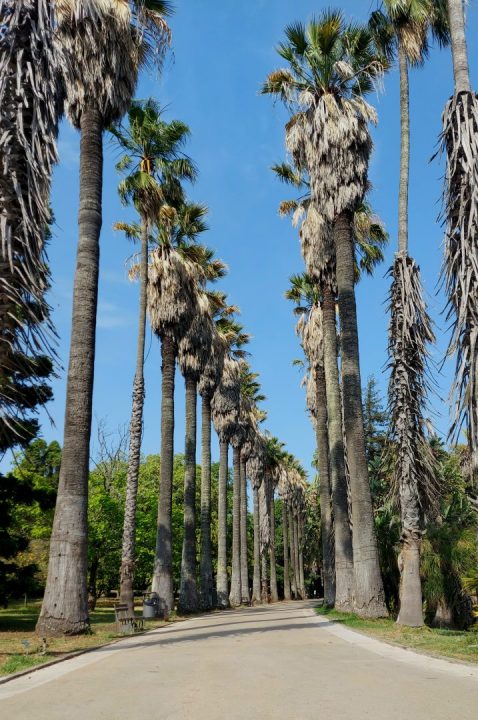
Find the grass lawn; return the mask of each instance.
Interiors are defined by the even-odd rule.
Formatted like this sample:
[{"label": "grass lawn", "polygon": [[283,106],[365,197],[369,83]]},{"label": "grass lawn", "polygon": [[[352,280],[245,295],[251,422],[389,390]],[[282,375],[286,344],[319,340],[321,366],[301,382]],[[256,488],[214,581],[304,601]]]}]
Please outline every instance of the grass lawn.
[{"label": "grass lawn", "polygon": [[348,627],[361,633],[381,639],[389,643],[412,649],[430,655],[478,663],[478,625],[467,631],[458,631],[425,627],[421,628],[408,628],[398,625],[392,620],[383,619],[377,620],[363,620],[352,614],[341,613],[334,610],[319,607],[315,609],[319,615],[324,616],[334,622],[341,623]]},{"label": "grass lawn", "polygon": [[[35,626],[40,609],[40,601],[25,605],[21,603],[12,603],[9,608],[0,610],[0,676],[8,675],[55,659],[69,653],[90,648],[98,647],[122,636],[117,634],[116,630],[113,603],[107,601],[99,602],[96,609],[90,616],[91,624],[91,634],[82,636],[53,638],[49,639],[46,653],[43,653],[41,639],[34,634]],[[165,625],[166,621],[156,620],[146,620],[144,629],[151,629]],[[142,614],[139,605],[136,609],[136,614]],[[180,619],[172,617],[168,622],[175,619]]]}]

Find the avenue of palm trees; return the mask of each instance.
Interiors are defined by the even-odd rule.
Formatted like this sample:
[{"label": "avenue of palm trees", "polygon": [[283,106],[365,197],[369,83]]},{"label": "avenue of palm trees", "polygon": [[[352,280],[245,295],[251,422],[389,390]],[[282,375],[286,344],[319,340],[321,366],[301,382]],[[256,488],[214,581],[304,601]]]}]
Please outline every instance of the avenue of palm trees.
[{"label": "avenue of palm trees", "polygon": [[[387,617],[392,610],[402,625],[419,626],[424,623],[422,548],[428,525],[440,522],[440,478],[427,416],[434,367],[429,363],[434,334],[408,229],[411,142],[409,85],[417,68],[427,61],[431,42],[451,53],[456,87],[444,110],[441,144],[447,160],[443,207],[445,234],[442,280],[446,289],[451,337],[448,353],[456,360],[450,442],[456,443],[465,429],[472,483],[478,483],[478,101],[469,81],[463,0],[384,0],[376,3],[368,23],[361,25],[345,17],[341,10],[318,7],[314,17],[288,25],[277,42],[278,66],[264,79],[260,92],[284,103],[288,117],[284,130],[285,160],[271,168],[295,198],[284,200],[278,210],[297,228],[304,267],[283,291],[292,304],[305,372],[306,408],[315,430],[318,493],[311,492],[306,469],[266,427],[265,398],[248,349],[250,335],[239,319],[240,310],[220,287],[228,268],[208,244],[208,207],[190,199],[200,170],[188,153],[190,129],[182,120],[168,119],[160,99],[136,100],[139,77],[146,73],[168,72],[164,62],[175,42],[169,23],[173,12],[188,12],[164,0],[0,0],[0,387],[2,448],[24,445],[37,433],[31,411],[51,398],[46,381],[56,360],[56,334],[49,317],[48,290],[52,283],[46,255],[53,165],[59,160],[56,140],[63,115],[80,134],[80,188],[77,248],[61,466],[45,591],[37,632],[41,637],[88,632],[88,491],[102,227],[105,141],[115,145],[119,200],[136,215],[133,223],[117,218],[115,231],[137,245],[128,275],[137,285],[137,343],[134,352],[122,547],[117,587],[121,601],[134,611],[135,582],[137,497],[141,462],[145,401],[156,404],[160,459],[156,540],[150,585],[165,616],[176,608],[184,614],[244,604],[306,598],[305,552],[311,530],[306,521],[312,503],[321,525],[313,530],[320,543],[319,571],[325,605],[366,618]],[[389,428],[381,462],[390,479],[388,496],[399,514],[399,608],[391,607],[384,578],[383,553],[379,545],[364,414],[355,285],[382,262],[389,237],[370,200],[371,126],[379,122],[373,96],[395,64],[400,82],[400,163],[397,248],[389,274],[388,404]],[[182,552],[179,581],[173,575],[173,487],[177,372],[184,378],[184,486]],[[150,397],[145,381],[145,350],[148,325],[161,352],[161,398]],[[218,435],[219,469],[217,508],[212,507],[213,432]],[[217,556],[213,554],[212,515],[217,509]],[[228,507],[228,482],[231,474],[233,507]],[[252,517],[252,548],[248,531],[249,511]],[[199,483],[195,457],[202,459]],[[267,112],[268,98],[257,98]],[[226,519],[232,510],[232,534]]]}]

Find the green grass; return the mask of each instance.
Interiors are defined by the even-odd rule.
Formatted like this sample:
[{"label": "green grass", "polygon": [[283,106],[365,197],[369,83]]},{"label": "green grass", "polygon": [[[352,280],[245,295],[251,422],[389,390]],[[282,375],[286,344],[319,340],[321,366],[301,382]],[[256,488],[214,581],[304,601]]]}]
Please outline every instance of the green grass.
[{"label": "green grass", "polygon": [[478,625],[467,631],[462,631],[430,628],[426,626],[421,628],[409,628],[398,625],[395,621],[387,619],[371,620],[364,620],[353,614],[343,613],[321,607],[317,607],[316,611],[319,615],[324,616],[334,622],[340,623],[366,635],[372,636],[392,644],[415,650],[422,653],[439,657],[462,660],[478,664]]},{"label": "green grass", "polygon": [[[42,646],[41,639],[35,635],[35,627],[40,610],[41,602],[37,601],[25,606],[22,602],[12,603],[9,608],[0,610],[0,676],[8,675],[52,660],[74,652],[98,647],[121,637],[116,631],[114,610],[112,601],[100,601],[90,617],[91,633],[79,636],[54,638],[49,639],[46,652]],[[165,625],[164,621],[154,620],[145,622],[145,629],[151,629]],[[138,606],[135,613],[140,614],[140,607]]]}]

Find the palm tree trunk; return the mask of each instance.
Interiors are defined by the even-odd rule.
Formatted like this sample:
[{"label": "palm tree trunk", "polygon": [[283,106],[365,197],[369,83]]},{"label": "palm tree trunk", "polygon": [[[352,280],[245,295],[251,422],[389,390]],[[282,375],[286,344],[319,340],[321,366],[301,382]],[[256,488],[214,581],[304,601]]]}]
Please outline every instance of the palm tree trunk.
[{"label": "palm tree trunk", "polygon": [[264,547],[261,553],[261,602],[266,605],[269,601],[268,569],[266,549]]},{"label": "palm tree trunk", "polygon": [[216,588],[217,586],[217,599],[218,607],[223,608],[228,608],[228,596],[227,552],[227,491],[228,469],[228,445],[227,441],[220,440],[220,455],[219,476],[218,499],[218,548]]},{"label": "palm tree trunk", "polygon": [[292,511],[289,504],[287,509],[288,521],[288,540],[290,552],[291,566],[291,590],[293,599],[298,599],[295,559],[294,539]]},{"label": "palm tree trunk", "polygon": [[[420,503],[415,482],[410,483],[410,470],[402,463],[399,486],[401,523],[400,580],[400,610],[397,620],[399,624],[417,627],[424,625],[420,569],[420,554],[422,539]],[[408,210],[410,143],[409,84],[407,53],[399,42],[400,94],[401,140],[400,183],[399,198],[399,254],[406,256],[408,252]],[[402,287],[402,292],[406,292],[406,288]],[[410,430],[415,429],[411,425]]]},{"label": "palm tree trunk", "polygon": [[399,197],[399,212],[398,251],[405,254],[408,252],[408,216],[409,194],[409,174],[410,152],[410,126],[409,103],[409,89],[408,62],[406,52],[400,40],[398,49],[399,61],[400,83],[400,109],[401,131],[400,172]]},{"label": "palm tree trunk", "polygon": [[291,599],[291,590],[290,577],[289,556],[288,531],[287,509],[285,500],[282,500],[282,519],[283,541],[283,553],[284,559],[283,563],[284,583],[284,599],[288,601]]},{"label": "palm tree trunk", "polygon": [[278,602],[279,597],[278,594],[277,581],[276,558],[275,535],[275,513],[274,490],[273,484],[271,483],[269,502],[270,534],[270,546],[269,550],[270,566],[270,582],[271,602]]},{"label": "palm tree trunk", "polygon": [[462,92],[470,92],[471,88],[467,52],[465,28],[463,0],[448,0],[448,13],[451,39],[453,62],[455,85],[455,94]]},{"label": "palm tree trunk", "polygon": [[302,599],[306,599],[305,580],[304,571],[303,548],[303,519],[302,514],[298,519],[298,537],[299,559],[299,579]]},{"label": "palm tree trunk", "polygon": [[125,511],[123,529],[122,552],[120,572],[120,597],[121,603],[127,604],[130,612],[134,612],[134,595],[133,591],[135,556],[136,522],[136,514],[138,483],[141,453],[141,445],[143,425],[143,410],[145,393],[144,386],[144,357],[146,322],[148,265],[148,224],[143,220],[141,244],[140,277],[140,296],[136,366],[133,390],[132,412],[130,420],[128,470],[126,488]]},{"label": "palm tree trunk", "polygon": [[292,518],[293,518],[292,525],[294,548],[294,567],[295,579],[297,590],[297,599],[303,599],[302,590],[300,579],[299,544],[298,524],[298,520],[296,511],[293,511]]},{"label": "palm tree trunk", "polygon": [[201,605],[202,609],[209,609],[213,607],[213,577],[211,535],[211,398],[205,394],[202,399],[202,462],[201,485],[201,535],[200,558],[200,583]]},{"label": "palm tree trunk", "polygon": [[241,489],[240,448],[233,447],[233,476],[234,480],[233,491],[233,526],[232,549],[232,563],[231,586],[229,601],[232,607],[241,605],[241,535],[240,531],[241,499]]},{"label": "palm tree trunk", "polygon": [[335,233],[337,279],[341,332],[342,372],[344,403],[344,422],[347,442],[351,481],[353,533],[353,547],[355,594],[355,610],[359,616],[374,618],[388,616],[380,570],[377,544],[375,534],[364,437],[357,319],[354,281],[354,252],[352,232],[352,216],[350,211],[345,211],[336,220]]},{"label": "palm tree trunk", "polygon": [[196,508],[196,463],[197,411],[197,381],[186,375],[185,382],[186,394],[185,431],[185,466],[184,489],[184,532],[182,553],[179,606],[181,612],[186,613],[196,612],[198,608],[198,600],[196,580],[196,524],[195,520]]},{"label": "palm tree trunk", "polygon": [[67,384],[63,450],[57,499],[50,548],[48,575],[42,607],[36,630],[40,636],[83,633],[89,629],[87,586],[87,527],[89,454],[92,414],[99,263],[99,242],[102,222],[103,134],[101,115],[97,108],[93,107],[84,111],[81,123],[79,235],[73,302],[72,326]]},{"label": "palm tree trunk", "polygon": [[253,492],[254,543],[253,550],[254,557],[253,580],[252,602],[261,603],[261,564],[260,541],[260,529],[259,506],[259,492],[258,488],[254,487]]},{"label": "palm tree trunk", "polygon": [[335,568],[336,588],[335,607],[342,612],[352,612],[353,606],[354,572],[352,538],[348,515],[348,503],[342,419],[342,407],[337,359],[338,355],[335,297],[329,288],[325,288],[323,305],[324,361],[325,385],[327,404],[328,438],[335,537]]},{"label": "palm tree trunk", "polygon": [[247,489],[246,466],[245,461],[241,459],[240,471],[241,473],[241,488],[240,511],[240,534],[241,538],[240,543],[241,580],[241,600],[243,604],[248,604],[250,601],[248,573],[247,522]]},{"label": "palm tree trunk", "polygon": [[155,558],[152,583],[152,591],[159,595],[161,611],[167,614],[174,608],[174,601],[172,567],[172,502],[174,455],[174,397],[176,354],[175,341],[169,336],[165,335],[161,340],[162,370],[161,425],[161,457],[157,532]]},{"label": "palm tree trunk", "polygon": [[[324,588],[324,603],[326,607],[334,607],[336,595],[334,532],[332,514],[330,484],[328,424],[328,417],[326,392],[325,371],[323,366],[318,366],[316,370],[316,387],[317,391],[316,414],[316,431],[318,458],[321,523],[322,559],[323,567],[322,571]],[[283,516],[287,522],[287,517]]]}]

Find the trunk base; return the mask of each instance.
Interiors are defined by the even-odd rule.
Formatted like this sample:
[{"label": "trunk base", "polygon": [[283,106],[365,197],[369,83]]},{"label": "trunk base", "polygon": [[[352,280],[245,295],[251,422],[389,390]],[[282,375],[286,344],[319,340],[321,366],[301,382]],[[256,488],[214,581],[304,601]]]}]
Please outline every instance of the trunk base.
[{"label": "trunk base", "polygon": [[420,573],[420,553],[421,537],[410,536],[404,539],[403,542],[399,560],[399,565],[401,573],[400,588],[400,610],[397,620],[397,624],[413,627],[420,627],[424,625],[422,595]]},{"label": "trunk base", "polygon": [[38,636],[47,638],[48,637],[70,636],[81,635],[90,633],[90,623],[88,617],[81,621],[71,622],[64,618],[60,618],[44,615],[38,619],[35,631]]}]

